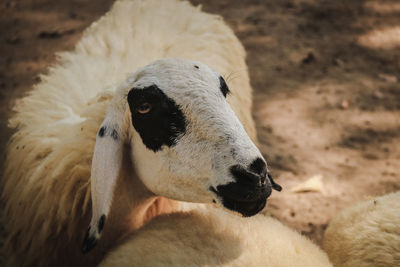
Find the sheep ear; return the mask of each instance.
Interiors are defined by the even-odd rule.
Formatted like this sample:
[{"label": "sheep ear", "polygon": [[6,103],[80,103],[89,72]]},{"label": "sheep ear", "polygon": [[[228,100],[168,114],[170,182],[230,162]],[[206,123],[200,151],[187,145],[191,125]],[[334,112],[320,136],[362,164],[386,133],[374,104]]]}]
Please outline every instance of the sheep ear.
[{"label": "sheep ear", "polygon": [[126,139],[125,118],[126,105],[117,99],[113,99],[107,110],[105,119],[101,125],[97,135],[93,158],[92,157],[91,180],[92,216],[90,224],[83,243],[82,250],[85,253],[90,251],[97,243],[99,239],[112,203],[113,193],[121,166],[123,153],[123,147]]}]

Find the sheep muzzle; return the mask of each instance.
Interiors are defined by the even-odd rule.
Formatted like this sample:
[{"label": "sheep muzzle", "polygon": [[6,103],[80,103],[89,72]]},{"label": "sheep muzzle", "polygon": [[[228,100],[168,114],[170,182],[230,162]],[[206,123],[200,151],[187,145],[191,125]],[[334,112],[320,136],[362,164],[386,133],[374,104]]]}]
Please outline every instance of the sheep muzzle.
[{"label": "sheep muzzle", "polygon": [[268,197],[271,195],[272,189],[279,191],[281,191],[282,187],[273,181],[271,174],[268,171],[265,163],[261,158],[257,158],[249,167],[248,169],[240,165],[235,165],[230,167],[230,172],[235,181],[224,185],[220,185],[215,188],[210,186],[210,190],[220,198],[223,205],[227,209],[241,213],[245,217],[249,217],[254,215],[261,211],[265,207]]}]

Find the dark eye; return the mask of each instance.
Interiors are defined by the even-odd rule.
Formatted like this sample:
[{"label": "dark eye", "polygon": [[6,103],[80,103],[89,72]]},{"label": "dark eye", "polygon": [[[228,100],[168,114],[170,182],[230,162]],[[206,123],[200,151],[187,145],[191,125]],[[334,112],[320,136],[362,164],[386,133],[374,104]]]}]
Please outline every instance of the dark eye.
[{"label": "dark eye", "polygon": [[146,114],[151,111],[152,107],[148,102],[143,102],[145,103],[141,103],[135,110],[139,113],[142,114]]}]

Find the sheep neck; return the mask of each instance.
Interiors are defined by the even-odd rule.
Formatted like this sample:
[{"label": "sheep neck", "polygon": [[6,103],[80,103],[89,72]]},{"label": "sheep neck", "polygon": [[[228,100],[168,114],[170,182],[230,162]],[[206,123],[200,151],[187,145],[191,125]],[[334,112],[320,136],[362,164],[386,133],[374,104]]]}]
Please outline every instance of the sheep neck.
[{"label": "sheep neck", "polygon": [[125,147],[124,150],[123,163],[117,184],[110,215],[110,224],[120,224],[121,227],[116,227],[123,230],[129,232],[136,230],[158,215],[174,212],[179,210],[179,202],[177,201],[158,196],[157,196],[147,189],[137,175],[131,162],[129,147]]}]

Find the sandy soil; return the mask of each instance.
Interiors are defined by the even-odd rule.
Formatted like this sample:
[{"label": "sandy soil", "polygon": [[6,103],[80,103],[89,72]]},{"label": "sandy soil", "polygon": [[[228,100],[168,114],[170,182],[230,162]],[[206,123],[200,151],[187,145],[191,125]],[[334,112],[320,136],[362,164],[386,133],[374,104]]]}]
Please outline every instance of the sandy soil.
[{"label": "sandy soil", "polygon": [[[340,209],[354,202],[400,189],[400,5],[397,1],[329,0],[270,0],[230,1],[192,0],[196,4],[202,4],[205,11],[222,15],[248,50],[248,62],[251,79],[254,90],[254,114],[259,132],[260,146],[276,179],[284,188],[283,192],[273,194],[266,211],[308,236],[317,243],[321,244],[324,229],[331,218]],[[1,1],[0,6],[0,148],[2,152],[11,131],[6,128],[6,120],[16,99],[26,94],[34,83],[39,82],[38,73],[46,72],[46,67],[55,62],[54,52],[72,49],[86,27],[110,8],[111,0],[58,0],[22,0],[18,1]],[[321,188],[315,192],[291,192],[293,187],[315,176],[320,176]],[[238,70],[230,79],[240,76],[243,70]]]}]

